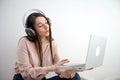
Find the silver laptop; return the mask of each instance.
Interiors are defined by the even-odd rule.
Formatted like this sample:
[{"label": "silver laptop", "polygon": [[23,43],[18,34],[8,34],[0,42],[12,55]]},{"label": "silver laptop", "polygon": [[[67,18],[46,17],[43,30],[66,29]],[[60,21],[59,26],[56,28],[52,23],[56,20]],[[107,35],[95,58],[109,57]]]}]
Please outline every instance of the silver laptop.
[{"label": "silver laptop", "polygon": [[103,62],[104,58],[105,49],[106,45],[106,41],[107,41],[106,37],[95,35],[90,35],[90,38],[88,48],[87,55],[86,59],[85,64],[72,64],[60,66],[57,66],[58,69],[76,69],[79,70],[77,69],[85,70],[91,68],[93,68],[101,66]]}]

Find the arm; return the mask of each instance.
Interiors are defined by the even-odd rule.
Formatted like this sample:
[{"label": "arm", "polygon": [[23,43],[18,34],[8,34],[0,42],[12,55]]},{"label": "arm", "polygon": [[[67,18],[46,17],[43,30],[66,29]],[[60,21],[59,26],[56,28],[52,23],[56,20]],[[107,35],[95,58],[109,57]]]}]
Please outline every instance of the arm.
[{"label": "arm", "polygon": [[28,49],[28,45],[26,45],[30,42],[25,38],[21,38],[18,44],[17,51],[17,53],[18,59],[16,63],[15,68],[16,73],[20,73],[24,79],[31,79],[29,80],[34,79],[39,79],[43,78],[45,74],[46,74],[50,71],[53,71],[54,70],[54,66],[42,67],[33,67],[35,66],[31,63],[31,59],[30,54]]}]

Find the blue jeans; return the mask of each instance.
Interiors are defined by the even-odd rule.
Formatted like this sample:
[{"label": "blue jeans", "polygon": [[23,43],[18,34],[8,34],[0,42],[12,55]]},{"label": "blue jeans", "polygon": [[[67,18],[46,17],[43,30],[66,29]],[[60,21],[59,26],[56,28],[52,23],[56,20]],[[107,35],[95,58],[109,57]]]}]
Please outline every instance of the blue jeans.
[{"label": "blue jeans", "polygon": [[80,77],[78,73],[77,72],[73,78],[60,78],[59,76],[55,76],[51,78],[47,79],[45,78],[41,80],[80,80]]},{"label": "blue jeans", "polygon": [[[59,76],[55,76],[51,78],[48,79],[44,78],[41,80],[80,80],[80,77],[78,73],[76,73],[76,75],[72,78],[67,78],[69,79],[65,78],[60,78]],[[15,74],[13,78],[13,80],[24,80],[21,75],[22,74]]]},{"label": "blue jeans", "polygon": [[24,80],[21,75],[22,74],[15,74],[13,78],[13,80]]}]

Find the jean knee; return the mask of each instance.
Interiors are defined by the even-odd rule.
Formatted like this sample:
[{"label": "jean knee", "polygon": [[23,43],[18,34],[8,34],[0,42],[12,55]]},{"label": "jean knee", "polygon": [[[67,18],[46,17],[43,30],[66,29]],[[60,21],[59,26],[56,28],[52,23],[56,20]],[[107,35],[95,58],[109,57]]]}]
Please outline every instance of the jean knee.
[{"label": "jean knee", "polygon": [[76,73],[73,79],[74,80],[81,80],[80,77],[81,76],[77,73]]},{"label": "jean knee", "polygon": [[13,78],[13,80],[24,80],[21,75],[22,74],[15,74]]}]

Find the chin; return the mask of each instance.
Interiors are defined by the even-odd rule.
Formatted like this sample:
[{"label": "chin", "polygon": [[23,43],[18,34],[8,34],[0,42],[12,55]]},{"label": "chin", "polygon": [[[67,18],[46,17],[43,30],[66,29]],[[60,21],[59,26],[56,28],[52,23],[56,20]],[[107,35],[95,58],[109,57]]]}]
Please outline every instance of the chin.
[{"label": "chin", "polygon": [[50,35],[48,34],[44,35],[47,37]]}]

